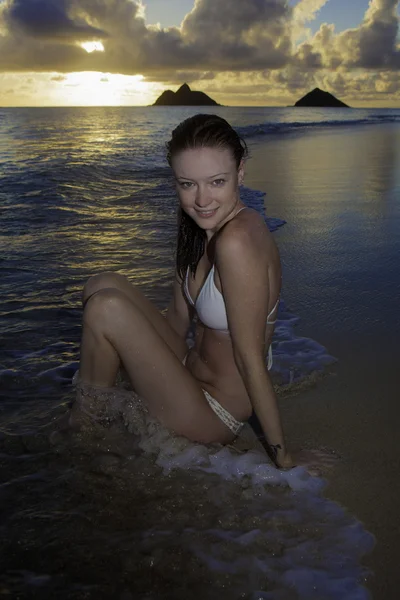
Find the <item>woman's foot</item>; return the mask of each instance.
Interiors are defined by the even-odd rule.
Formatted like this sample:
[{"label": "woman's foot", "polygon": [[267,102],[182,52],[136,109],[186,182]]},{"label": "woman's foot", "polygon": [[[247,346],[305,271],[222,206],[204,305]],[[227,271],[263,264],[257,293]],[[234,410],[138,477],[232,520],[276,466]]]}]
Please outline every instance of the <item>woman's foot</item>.
[{"label": "woman's foot", "polygon": [[121,394],[122,390],[118,390],[118,400],[115,388],[103,388],[78,382],[76,385],[76,396],[74,402],[67,412],[58,419],[55,424],[55,430],[50,435],[49,439],[51,444],[57,444],[63,441],[72,434],[83,432],[94,433],[110,426],[111,422],[115,421],[120,416]]}]

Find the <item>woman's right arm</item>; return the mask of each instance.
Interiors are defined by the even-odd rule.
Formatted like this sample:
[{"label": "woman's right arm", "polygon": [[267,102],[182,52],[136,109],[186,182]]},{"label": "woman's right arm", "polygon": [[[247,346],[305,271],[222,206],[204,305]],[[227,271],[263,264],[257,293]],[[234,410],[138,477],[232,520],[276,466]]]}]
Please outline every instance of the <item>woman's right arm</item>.
[{"label": "woman's right arm", "polygon": [[171,327],[175,330],[177,334],[185,340],[187,336],[194,314],[194,309],[188,302],[183,293],[182,281],[179,275],[175,272],[173,287],[173,293],[171,301],[164,315]]}]

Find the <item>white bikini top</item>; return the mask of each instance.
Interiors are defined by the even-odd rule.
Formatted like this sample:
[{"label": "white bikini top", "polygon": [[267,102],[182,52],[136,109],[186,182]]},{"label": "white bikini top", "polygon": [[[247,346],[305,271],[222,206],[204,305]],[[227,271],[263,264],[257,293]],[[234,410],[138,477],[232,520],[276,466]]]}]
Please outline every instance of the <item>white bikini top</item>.
[{"label": "white bikini top", "polygon": [[[191,305],[194,306],[198,316],[204,325],[212,329],[220,331],[222,333],[229,335],[226,308],[223,296],[216,286],[214,280],[214,265],[212,265],[207,277],[197,297],[196,302],[194,302],[190,294],[188,287],[189,267],[188,267],[184,283],[184,292]],[[268,315],[266,324],[275,324],[276,318],[270,321],[270,318],[278,307],[280,297]],[[242,207],[237,214],[242,210],[248,207]]]}]

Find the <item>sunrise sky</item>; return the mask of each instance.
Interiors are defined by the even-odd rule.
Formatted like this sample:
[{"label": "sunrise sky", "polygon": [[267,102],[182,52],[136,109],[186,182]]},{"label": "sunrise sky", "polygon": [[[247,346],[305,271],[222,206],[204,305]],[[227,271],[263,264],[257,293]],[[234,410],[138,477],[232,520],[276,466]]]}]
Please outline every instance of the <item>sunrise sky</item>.
[{"label": "sunrise sky", "polygon": [[399,0],[142,0],[0,0],[0,106],[53,106],[150,105],[162,91],[169,88],[175,90],[185,81],[194,89],[204,91],[223,105],[287,106],[318,85],[353,106],[400,107],[400,76]]}]

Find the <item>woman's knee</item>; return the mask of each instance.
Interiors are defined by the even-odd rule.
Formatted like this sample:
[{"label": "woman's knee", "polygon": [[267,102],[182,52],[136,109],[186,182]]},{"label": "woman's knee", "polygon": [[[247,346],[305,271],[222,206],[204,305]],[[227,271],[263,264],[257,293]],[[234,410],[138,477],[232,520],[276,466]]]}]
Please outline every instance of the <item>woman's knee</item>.
[{"label": "woman's knee", "polygon": [[86,283],[83,289],[83,293],[82,298],[83,305],[85,305],[89,298],[100,290],[112,288],[119,289],[123,281],[127,281],[125,277],[117,273],[113,272],[104,272],[90,277]]},{"label": "woman's knee", "polygon": [[105,287],[93,292],[88,298],[84,308],[83,319],[84,324],[90,325],[91,328],[95,327],[106,327],[118,319],[126,304],[127,300],[125,294],[116,288],[112,287]]}]

